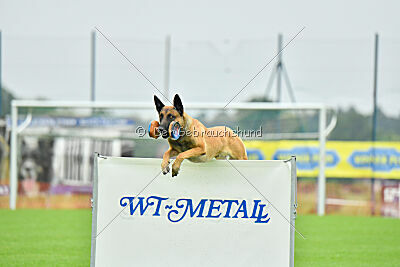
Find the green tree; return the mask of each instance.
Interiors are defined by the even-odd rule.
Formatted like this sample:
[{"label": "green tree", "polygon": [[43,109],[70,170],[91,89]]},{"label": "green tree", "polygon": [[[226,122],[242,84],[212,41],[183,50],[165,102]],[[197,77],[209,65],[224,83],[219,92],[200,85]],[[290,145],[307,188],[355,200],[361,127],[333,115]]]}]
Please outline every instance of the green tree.
[{"label": "green tree", "polygon": [[2,114],[3,116],[11,113],[11,101],[16,98],[13,93],[12,93],[7,89],[3,87],[2,90]]}]

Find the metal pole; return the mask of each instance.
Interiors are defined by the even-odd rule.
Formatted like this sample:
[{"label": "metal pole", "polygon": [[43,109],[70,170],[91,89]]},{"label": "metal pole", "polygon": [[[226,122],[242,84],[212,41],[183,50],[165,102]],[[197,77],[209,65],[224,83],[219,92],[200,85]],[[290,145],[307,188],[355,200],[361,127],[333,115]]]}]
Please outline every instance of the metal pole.
[{"label": "metal pole", "polygon": [[[277,82],[277,102],[281,102],[282,98],[281,86],[281,82],[282,76],[281,78],[282,70],[282,52],[281,54],[282,46],[282,34],[278,34],[278,60],[276,68]],[[281,127],[280,114],[281,114],[278,110],[277,125],[277,132],[281,132]]]},{"label": "metal pole", "polygon": [[13,100],[12,105],[12,110],[11,117],[12,121],[11,138],[11,146],[10,169],[10,207],[11,211],[16,209],[17,187],[18,189],[17,170],[17,144],[18,146],[17,137],[17,128],[18,110]]},{"label": "metal pole", "polygon": [[377,117],[377,86],[378,64],[378,50],[379,40],[379,36],[376,32],[375,36],[375,40],[374,63],[374,69],[373,92],[373,106],[372,129],[372,148],[373,146],[372,153],[372,159],[371,170],[372,174],[371,179],[371,214],[374,215],[375,213],[375,206],[376,202],[375,197],[375,175],[374,171],[375,157],[375,145],[376,139]]},{"label": "metal pole", "polygon": [[325,208],[326,188],[325,165],[325,153],[326,137],[325,133],[326,121],[326,107],[322,107],[319,112],[319,146],[320,144],[319,151],[319,164],[318,187],[318,200],[317,211],[319,216],[321,216],[325,214]]},{"label": "metal pole", "polygon": [[169,98],[169,90],[170,72],[170,63],[171,45],[171,39],[170,35],[168,35],[165,40],[165,53],[164,72],[164,91],[165,97]]},{"label": "metal pole", "polygon": [[90,97],[91,101],[95,101],[96,97],[95,92],[95,83],[96,65],[96,32],[94,31],[92,31],[91,36],[91,93]]},{"label": "metal pole", "polygon": [[377,114],[377,84],[378,64],[378,53],[379,35],[377,34],[375,34],[375,43],[374,62],[374,71],[373,98],[373,118],[372,137],[372,141],[376,141],[376,134]]},{"label": "metal pole", "polygon": [[[400,197],[398,200],[398,213],[400,216]],[[398,192],[400,192],[400,182],[398,182]]]},{"label": "metal pole", "polygon": [[[98,101],[94,102],[90,101],[59,101],[37,100],[13,100],[16,106],[23,108],[33,107],[62,108],[101,108],[136,109],[154,109],[154,104],[148,101],[146,102],[110,101]],[[229,104],[229,109],[250,110],[277,110],[275,109],[284,110],[320,110],[325,105],[317,103],[282,103],[250,102],[238,102]],[[224,110],[226,103],[220,102],[198,102],[194,103],[187,102],[185,106],[191,109],[209,109]]]},{"label": "metal pole", "polygon": [[[271,91],[275,76],[276,72],[275,69],[271,71],[271,74],[268,81],[265,94],[265,97],[267,100]],[[272,100],[272,97],[271,98]]]},{"label": "metal pole", "polygon": [[283,40],[282,34],[279,34],[278,37],[278,53],[277,71],[277,102],[281,102],[281,81],[282,63],[282,52],[281,54],[282,46],[282,38]]},{"label": "metal pole", "polygon": [[95,152],[94,156],[93,169],[94,169],[93,174],[93,180],[92,201],[92,232],[91,247],[91,251],[90,266],[95,266],[96,252],[96,248],[97,226],[98,204],[98,169],[99,153]]},{"label": "metal pole", "polygon": [[291,100],[291,102],[296,102],[296,101],[293,89],[292,88],[288,73],[287,74],[287,70],[285,66],[285,65],[282,64],[282,71],[286,84],[286,86],[288,90],[289,96]]},{"label": "metal pole", "polygon": [[[292,155],[291,160],[291,203],[290,222],[293,226],[294,228],[295,224],[295,221],[297,213],[297,180],[296,161],[296,157]],[[294,267],[294,255],[295,235],[295,231],[292,227],[290,230],[290,255],[289,266]]]}]

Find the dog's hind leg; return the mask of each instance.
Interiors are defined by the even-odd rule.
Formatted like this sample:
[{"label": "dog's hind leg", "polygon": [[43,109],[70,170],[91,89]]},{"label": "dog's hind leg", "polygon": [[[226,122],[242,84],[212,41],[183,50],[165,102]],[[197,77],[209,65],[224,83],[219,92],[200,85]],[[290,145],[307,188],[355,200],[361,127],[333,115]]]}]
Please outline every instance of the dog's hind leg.
[{"label": "dog's hind leg", "polygon": [[229,159],[232,160],[248,160],[246,153],[242,154],[244,153],[233,153],[229,155]]},{"label": "dog's hind leg", "polygon": [[245,147],[242,141],[238,138],[238,140],[236,140],[230,144],[230,151],[229,156],[230,154],[230,159],[235,160],[248,160],[248,159]]},{"label": "dog's hind leg", "polygon": [[225,153],[220,153],[222,154],[218,154],[215,158],[217,160],[224,160],[228,159],[229,154]]}]

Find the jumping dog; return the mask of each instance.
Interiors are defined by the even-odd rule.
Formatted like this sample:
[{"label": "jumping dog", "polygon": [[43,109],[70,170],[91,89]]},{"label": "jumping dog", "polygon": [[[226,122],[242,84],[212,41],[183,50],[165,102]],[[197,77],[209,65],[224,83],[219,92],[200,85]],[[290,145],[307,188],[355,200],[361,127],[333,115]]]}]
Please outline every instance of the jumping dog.
[{"label": "jumping dog", "polygon": [[[184,112],[184,108],[181,100],[178,94],[176,94],[173,101],[173,106],[165,106],[157,96],[154,96],[154,100],[157,111],[159,115],[159,125],[158,129],[163,138],[168,139],[169,149],[164,153],[161,168],[164,175],[170,171],[169,165],[171,157],[177,157],[172,165],[172,177],[178,175],[182,161],[187,159],[193,162],[205,162],[214,159],[221,159],[248,160],[245,147],[240,137],[235,134],[230,128],[224,126],[220,126],[209,128],[205,127],[201,122],[193,118]],[[180,137],[176,140],[170,136],[170,124],[177,122],[181,126]]]}]

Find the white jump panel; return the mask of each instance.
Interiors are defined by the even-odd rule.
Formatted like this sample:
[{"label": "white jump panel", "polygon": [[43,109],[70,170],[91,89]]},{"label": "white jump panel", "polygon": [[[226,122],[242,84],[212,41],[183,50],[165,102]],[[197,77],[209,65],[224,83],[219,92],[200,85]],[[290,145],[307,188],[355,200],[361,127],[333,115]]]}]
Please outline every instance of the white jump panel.
[{"label": "white jump panel", "polygon": [[[255,266],[292,266],[294,249],[294,232],[287,219],[294,225],[295,179],[295,160],[285,161],[214,161],[200,164],[184,161],[179,176],[172,178],[170,174],[165,175],[160,174],[161,159],[116,158],[112,157],[97,157],[97,177],[94,184],[94,202],[92,232],[92,266]],[[282,214],[277,212],[266,199],[270,201]],[[154,178],[154,182],[145,187]]]}]

